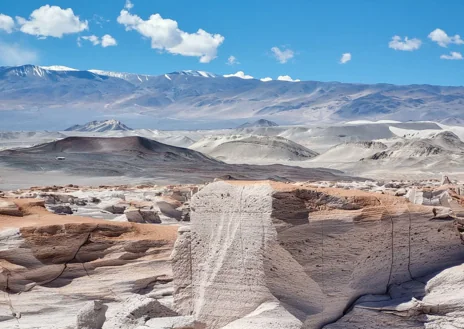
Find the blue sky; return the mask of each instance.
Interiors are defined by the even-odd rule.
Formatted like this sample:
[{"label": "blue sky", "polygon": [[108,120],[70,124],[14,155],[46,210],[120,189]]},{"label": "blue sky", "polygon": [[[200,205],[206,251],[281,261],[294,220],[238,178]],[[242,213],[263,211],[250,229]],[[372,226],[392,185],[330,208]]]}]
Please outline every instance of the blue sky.
[{"label": "blue sky", "polygon": [[[463,13],[464,1],[406,0],[375,1],[361,0],[344,1],[340,0],[244,1],[192,0],[172,1],[132,0],[132,6],[125,6],[125,0],[100,1],[90,0],[58,0],[54,1],[22,0],[0,2],[0,65],[10,65],[26,62],[43,65],[63,65],[80,69],[97,69],[148,74],[158,74],[187,69],[202,70],[219,74],[232,74],[239,71],[256,78],[290,76],[294,79],[371,83],[383,82],[399,84],[421,83],[445,85],[464,85],[463,65],[464,43],[457,35],[464,35]],[[239,64],[228,65],[229,56],[234,56]],[[389,44],[394,36],[400,37],[397,43]],[[109,35],[105,43],[106,47],[102,47],[103,35]],[[343,54],[350,60],[340,63]],[[70,7],[73,13],[62,11]],[[152,14],[160,15],[149,21]],[[92,43],[88,36],[95,36]]]}]

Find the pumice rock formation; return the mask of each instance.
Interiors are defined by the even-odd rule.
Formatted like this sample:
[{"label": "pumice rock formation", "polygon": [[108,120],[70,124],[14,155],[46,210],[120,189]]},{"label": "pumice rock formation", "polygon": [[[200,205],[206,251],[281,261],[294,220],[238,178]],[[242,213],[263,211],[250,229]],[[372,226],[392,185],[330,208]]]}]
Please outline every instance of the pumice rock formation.
[{"label": "pumice rock formation", "polygon": [[[169,304],[171,296],[165,292],[172,280],[172,273],[169,263],[169,258],[176,236],[177,226],[113,222],[76,216],[64,216],[51,213],[45,209],[44,202],[36,199],[2,199],[2,204],[15,205],[21,216],[0,215],[0,328],[41,329],[63,329],[99,329],[134,329],[139,325],[143,325],[152,317],[177,315],[174,311],[166,310],[162,303]],[[139,311],[145,302],[139,302],[141,295],[150,293],[157,294],[146,303],[159,307],[148,312],[144,311],[135,318],[128,316]],[[117,327],[111,325],[117,319],[121,320]]]},{"label": "pumice rock formation", "polygon": [[[209,329],[256,328],[276,329],[291,328],[321,328],[339,320],[346,321],[345,315],[357,310],[357,300],[363,296],[391,294],[393,288],[459,264],[464,263],[464,247],[462,240],[463,222],[455,214],[442,218],[435,218],[432,206],[412,203],[404,197],[352,190],[266,182],[220,181],[207,185],[191,199],[191,226],[180,228],[172,256],[174,279],[174,309],[180,314],[193,317]],[[390,328],[394,321],[385,326],[379,325],[368,326],[370,319],[357,326],[346,328]],[[418,292],[408,297],[424,297]],[[392,316],[399,322],[405,320],[398,316]]]},{"label": "pumice rock formation", "polygon": [[[287,183],[228,180],[197,186],[101,186],[97,188],[72,186],[37,187],[24,190],[6,191],[0,201],[0,328],[37,329],[308,329],[463,328],[464,301],[462,297],[464,232],[464,200],[462,184],[440,185],[440,181],[355,181]],[[120,213],[128,210],[139,216],[145,211],[159,220],[142,223],[128,222],[130,215],[114,214],[104,209]],[[53,206],[70,206],[73,215],[54,214]]]}]

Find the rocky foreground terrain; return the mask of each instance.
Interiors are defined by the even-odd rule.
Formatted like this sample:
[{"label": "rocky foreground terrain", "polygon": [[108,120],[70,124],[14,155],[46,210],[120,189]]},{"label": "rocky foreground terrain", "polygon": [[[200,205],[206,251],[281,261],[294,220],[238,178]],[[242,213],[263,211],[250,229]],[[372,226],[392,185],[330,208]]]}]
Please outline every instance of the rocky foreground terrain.
[{"label": "rocky foreground terrain", "polygon": [[268,181],[218,181],[209,184],[157,186],[149,185],[84,187],[75,185],[40,187],[0,192],[0,328],[146,329],[151,328],[203,329],[384,328],[464,328],[464,185],[446,179],[442,181],[338,182],[313,182],[283,183]]}]

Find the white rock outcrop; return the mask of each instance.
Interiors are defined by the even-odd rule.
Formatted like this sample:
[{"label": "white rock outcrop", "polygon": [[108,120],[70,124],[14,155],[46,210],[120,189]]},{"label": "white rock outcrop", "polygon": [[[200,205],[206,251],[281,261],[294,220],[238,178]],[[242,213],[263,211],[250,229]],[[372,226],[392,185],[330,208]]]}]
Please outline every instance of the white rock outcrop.
[{"label": "white rock outcrop", "polygon": [[77,322],[76,329],[101,329],[106,319],[105,312],[109,308],[100,301],[90,301],[82,308],[80,310],[77,316]]},{"label": "white rock outcrop", "polygon": [[[175,310],[183,315],[191,315],[209,329],[230,328],[260,328],[259,322],[266,328],[320,328],[341,318],[354,301],[365,294],[386,294],[391,287],[463,262],[464,250],[455,220],[451,218],[434,219],[433,207],[412,204],[404,198],[365,192],[328,188],[314,188],[265,182],[216,182],[203,188],[191,201],[191,227],[181,229],[172,254],[174,278],[174,296]],[[261,314],[273,314],[272,319]]]}]

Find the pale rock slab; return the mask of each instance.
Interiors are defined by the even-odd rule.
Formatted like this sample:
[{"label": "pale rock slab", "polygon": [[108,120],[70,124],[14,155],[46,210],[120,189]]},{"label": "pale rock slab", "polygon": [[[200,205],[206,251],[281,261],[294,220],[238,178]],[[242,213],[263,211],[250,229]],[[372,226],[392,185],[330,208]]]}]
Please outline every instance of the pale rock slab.
[{"label": "pale rock slab", "polygon": [[285,309],[274,325],[284,327],[293,317],[304,324],[300,328],[318,328],[338,320],[353,301],[366,294],[385,294],[389,287],[464,262],[464,247],[453,219],[434,220],[433,208],[409,203],[406,199],[387,195],[341,189],[300,187],[264,182],[216,182],[205,187],[191,199],[191,229],[181,229],[172,254],[174,278],[174,299],[176,311],[184,315],[192,315],[209,329],[221,328],[240,320],[267,302],[277,302],[277,309]]},{"label": "pale rock slab", "polygon": [[0,199],[0,215],[15,216],[22,216],[22,214],[17,205],[11,201],[5,200]]}]

